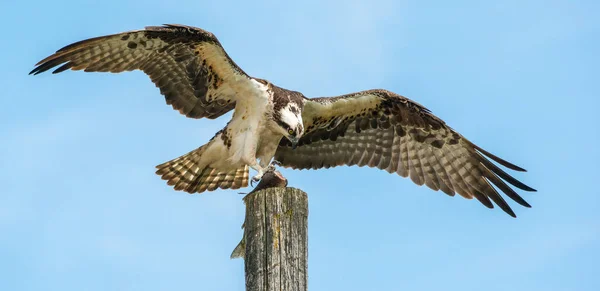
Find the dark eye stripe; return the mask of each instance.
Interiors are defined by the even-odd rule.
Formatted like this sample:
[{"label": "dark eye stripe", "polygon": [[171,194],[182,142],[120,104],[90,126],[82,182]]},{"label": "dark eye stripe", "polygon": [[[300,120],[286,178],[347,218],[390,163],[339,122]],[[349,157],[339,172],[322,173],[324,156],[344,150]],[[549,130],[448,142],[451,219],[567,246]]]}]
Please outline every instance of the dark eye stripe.
[{"label": "dark eye stripe", "polygon": [[288,128],[289,130],[289,126],[285,123],[279,120],[276,120],[276,123],[283,128],[287,130]]},{"label": "dark eye stripe", "polygon": [[[300,128],[293,129],[288,125],[280,120],[275,120],[278,125],[284,129],[291,135],[295,136],[300,132]],[[292,130],[292,133],[289,133],[290,130]]]}]

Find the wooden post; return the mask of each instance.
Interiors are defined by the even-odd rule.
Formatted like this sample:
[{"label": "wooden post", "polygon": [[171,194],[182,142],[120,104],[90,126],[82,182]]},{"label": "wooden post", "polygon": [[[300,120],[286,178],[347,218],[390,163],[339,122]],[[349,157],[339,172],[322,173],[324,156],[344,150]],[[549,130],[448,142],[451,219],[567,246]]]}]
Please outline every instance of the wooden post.
[{"label": "wooden post", "polygon": [[[246,211],[243,240],[233,252],[232,257],[245,257],[245,268],[246,290],[251,291],[269,291],[273,290],[300,291],[307,291],[307,259],[308,255],[307,236],[308,201],[306,193],[298,189],[292,188],[283,188],[288,182],[276,171],[275,178],[270,176],[262,178],[261,183],[270,184],[271,189],[263,187],[259,184],[256,189],[245,197]],[[278,178],[286,183],[276,183]]]}]

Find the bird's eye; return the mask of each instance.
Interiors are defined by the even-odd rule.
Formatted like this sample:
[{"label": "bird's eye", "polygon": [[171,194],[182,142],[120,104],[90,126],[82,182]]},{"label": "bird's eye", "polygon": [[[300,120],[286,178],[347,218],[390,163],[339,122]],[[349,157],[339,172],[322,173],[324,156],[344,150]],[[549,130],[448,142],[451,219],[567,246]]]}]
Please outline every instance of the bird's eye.
[{"label": "bird's eye", "polygon": [[288,129],[288,132],[291,136],[294,132],[294,130],[292,129]]}]

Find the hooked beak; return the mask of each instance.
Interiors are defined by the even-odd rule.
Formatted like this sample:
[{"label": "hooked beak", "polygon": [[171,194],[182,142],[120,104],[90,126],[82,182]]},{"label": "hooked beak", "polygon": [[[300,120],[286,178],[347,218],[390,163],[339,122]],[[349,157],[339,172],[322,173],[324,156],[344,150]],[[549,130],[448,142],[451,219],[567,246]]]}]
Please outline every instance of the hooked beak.
[{"label": "hooked beak", "polygon": [[296,137],[288,137],[288,138],[290,141],[292,145],[292,148],[293,150],[297,148],[297,146],[299,139]]}]

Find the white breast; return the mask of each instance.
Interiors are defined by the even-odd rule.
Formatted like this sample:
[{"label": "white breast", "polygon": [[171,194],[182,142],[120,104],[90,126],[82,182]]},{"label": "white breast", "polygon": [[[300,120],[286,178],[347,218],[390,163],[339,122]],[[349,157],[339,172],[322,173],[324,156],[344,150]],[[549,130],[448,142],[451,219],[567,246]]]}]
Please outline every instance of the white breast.
[{"label": "white breast", "polygon": [[253,80],[252,81],[255,85],[251,92],[239,92],[240,96],[235,106],[233,117],[228,127],[231,131],[232,141],[230,151],[230,162],[235,163],[241,162],[246,164],[250,164],[256,162],[256,153],[261,132],[264,130],[265,122],[265,113],[269,104],[270,94],[267,86]]}]

